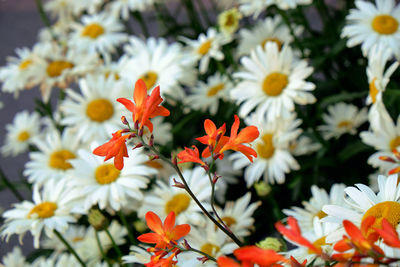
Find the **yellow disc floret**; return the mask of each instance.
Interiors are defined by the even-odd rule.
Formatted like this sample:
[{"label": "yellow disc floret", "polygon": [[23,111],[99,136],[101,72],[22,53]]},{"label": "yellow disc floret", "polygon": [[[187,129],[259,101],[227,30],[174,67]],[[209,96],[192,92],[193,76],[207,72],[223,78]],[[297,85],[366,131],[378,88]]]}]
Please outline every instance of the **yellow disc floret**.
[{"label": "yellow disc floret", "polygon": [[397,148],[399,145],[400,147],[400,136],[399,136],[395,137],[395,138],[391,140],[390,145],[390,149],[393,150]]},{"label": "yellow disc floret", "polygon": [[379,92],[379,91],[376,86],[375,83],[377,79],[376,76],[375,79],[374,77],[369,85],[369,94],[371,98],[373,104],[374,103],[376,102],[376,97]]},{"label": "yellow disc floret", "polygon": [[208,90],[207,95],[209,97],[216,95],[219,91],[223,90],[225,86],[223,83],[220,83],[212,87]]},{"label": "yellow disc floret", "polygon": [[49,63],[46,70],[47,74],[51,77],[56,77],[60,76],[65,69],[69,69],[74,67],[74,64],[70,63],[72,62],[64,61],[54,61]]},{"label": "yellow disc floret", "polygon": [[371,227],[371,233],[373,228],[381,228],[382,220],[384,218],[395,228],[396,228],[400,221],[400,203],[392,201],[386,201],[377,204],[368,209],[362,218],[362,221],[371,216],[375,217],[376,219],[374,223]]},{"label": "yellow disc floret", "polygon": [[112,103],[107,99],[100,98],[98,99],[92,100],[92,101],[88,103],[86,110],[87,115],[92,121],[101,122],[105,121],[111,118],[114,113],[114,109]]},{"label": "yellow disc floret", "polygon": [[372,21],[372,27],[374,31],[380,34],[385,35],[390,35],[395,33],[398,29],[399,24],[397,20],[392,16],[387,14],[382,14],[384,15],[379,15],[375,17]]},{"label": "yellow disc floret", "polygon": [[264,80],[262,85],[262,89],[266,95],[270,96],[276,96],[280,95],[287,85],[288,83],[288,79],[287,75],[277,72],[273,72],[266,76]]},{"label": "yellow disc floret", "polygon": [[315,215],[317,217],[320,219],[321,219],[327,216],[327,214],[323,211],[322,210],[318,211]]},{"label": "yellow disc floret", "polygon": [[142,79],[145,83],[148,91],[149,90],[153,88],[153,87],[156,83],[158,79],[158,76],[156,72],[152,71],[148,71],[139,78]]},{"label": "yellow disc floret", "polygon": [[115,164],[103,164],[99,166],[98,166],[95,171],[95,178],[98,183],[103,185],[105,184],[109,184],[115,181],[119,178],[120,172],[114,165]]},{"label": "yellow disc floret", "polygon": [[201,245],[203,246],[199,249],[203,252],[209,255],[214,256],[220,251],[220,247],[211,243],[207,243],[203,245]]},{"label": "yellow disc floret", "polygon": [[32,62],[32,61],[28,59],[23,61],[19,64],[19,69],[22,70],[23,70],[29,67],[30,64],[31,66]]},{"label": "yellow disc floret", "polygon": [[176,216],[187,209],[189,206],[191,198],[186,194],[184,193],[180,193],[175,195],[166,203],[165,207],[165,211],[167,215],[168,214],[172,211],[174,211]]},{"label": "yellow disc floret", "polygon": [[353,123],[352,122],[348,120],[344,120],[344,121],[339,122],[337,125],[338,128],[347,129],[349,130],[350,129],[353,127]]},{"label": "yellow disc floret", "polygon": [[268,159],[272,157],[274,153],[275,149],[274,145],[273,144],[273,134],[267,133],[268,134],[264,134],[261,138],[263,142],[256,145],[257,154],[261,157],[265,159]]},{"label": "yellow disc floret", "polygon": [[21,142],[27,141],[30,137],[30,133],[27,131],[22,131],[18,134],[17,139],[20,143]]},{"label": "yellow disc floret", "polygon": [[55,169],[66,170],[72,168],[72,165],[67,161],[76,157],[75,154],[68,150],[64,149],[62,150],[56,151],[54,152],[50,155],[49,164],[50,167]]},{"label": "yellow disc floret", "polygon": [[86,25],[81,34],[82,36],[89,37],[93,39],[97,39],[96,38],[104,33],[104,29],[100,24],[96,23],[93,23]]},{"label": "yellow disc floret", "polygon": [[263,40],[261,44],[263,48],[264,47],[266,46],[264,45],[268,42],[273,42],[277,44],[278,48],[278,50],[281,50],[282,44],[282,42],[278,39],[274,37],[269,37],[271,38],[267,38]]},{"label": "yellow disc floret", "polygon": [[197,51],[199,54],[205,56],[203,55],[207,54],[210,49],[212,45],[212,40],[208,40],[204,42],[198,47]]},{"label": "yellow disc floret", "polygon": [[42,202],[31,209],[27,216],[28,218],[37,217],[41,219],[49,218],[50,217],[54,216],[55,211],[57,208],[57,204],[53,202]]}]

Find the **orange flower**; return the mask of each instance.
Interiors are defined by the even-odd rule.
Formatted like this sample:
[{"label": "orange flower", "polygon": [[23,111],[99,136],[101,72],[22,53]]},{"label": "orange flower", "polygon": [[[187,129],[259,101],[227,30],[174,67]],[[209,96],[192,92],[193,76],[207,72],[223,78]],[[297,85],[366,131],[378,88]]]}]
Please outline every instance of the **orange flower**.
[{"label": "orange flower", "polygon": [[245,262],[241,264],[230,258],[225,256],[221,256],[217,259],[217,263],[218,267],[252,267],[255,266],[251,263],[247,262]]},{"label": "orange flower", "polygon": [[226,131],[226,127],[225,123],[219,128],[217,129],[215,124],[211,121],[211,120],[207,119],[204,122],[204,128],[207,135],[200,137],[196,138],[196,140],[197,140],[203,144],[207,145],[211,145],[214,148],[217,142],[217,136],[221,137],[224,136],[224,135]]},{"label": "orange flower", "polygon": [[93,154],[100,156],[105,156],[104,162],[105,161],[113,157],[114,157],[114,164],[117,169],[121,170],[124,166],[123,157],[128,157],[127,149],[126,144],[126,139],[130,138],[132,136],[129,134],[123,136],[122,133],[126,132],[126,130],[120,130],[112,134],[112,138],[106,143],[94,149]]},{"label": "orange flower", "polygon": [[158,86],[154,88],[150,96],[147,95],[147,89],[145,84],[143,80],[140,79],[136,81],[133,97],[134,103],[126,98],[118,98],[117,101],[124,105],[128,110],[132,112],[132,117],[135,124],[139,124],[141,130],[145,125],[152,133],[153,129],[153,126],[149,119],[158,116],[169,116],[170,112],[165,107],[159,106],[163,100],[160,95],[160,87]]},{"label": "orange flower", "polygon": [[175,226],[175,214],[173,211],[169,213],[165,220],[163,224],[158,216],[150,211],[146,213],[146,222],[148,226],[154,233],[149,233],[143,234],[138,237],[138,240],[145,243],[156,243],[155,248],[167,248],[169,249],[173,247],[171,244],[177,244],[177,240],[188,234],[190,230],[190,225],[186,224],[178,225]]},{"label": "orange flower", "polygon": [[263,249],[256,246],[246,246],[235,250],[234,253],[235,257],[240,260],[245,262],[249,262],[253,264],[257,264],[261,267],[278,266],[278,262],[288,262],[288,260],[283,256],[279,254],[275,251],[270,249]]},{"label": "orange flower", "polygon": [[171,267],[176,266],[177,261],[174,261],[173,258],[176,257],[177,251],[174,251],[173,253],[166,258],[162,258],[168,254],[166,253],[161,253],[151,256],[151,259],[149,263],[143,264],[147,267]]},{"label": "orange flower", "polygon": [[315,246],[309,241],[301,235],[301,231],[297,221],[296,219],[292,217],[288,217],[288,227],[286,228],[281,222],[277,222],[275,225],[276,229],[284,236],[290,240],[300,245],[304,246],[308,248],[312,251],[317,254],[321,254],[322,252],[321,248],[319,248]]},{"label": "orange flower", "polygon": [[201,164],[202,166],[206,166],[206,162],[205,164],[200,158],[199,155],[199,151],[197,147],[193,145],[192,148],[194,149],[192,150],[186,147],[184,148],[185,150],[178,153],[177,157],[182,160],[177,164],[188,162],[193,162]]},{"label": "orange flower", "polygon": [[382,221],[382,229],[379,229],[375,228],[375,231],[379,233],[379,234],[383,239],[385,244],[386,244],[392,247],[399,248],[400,248],[400,240],[396,230],[395,229],[387,220],[387,219],[384,218]]}]

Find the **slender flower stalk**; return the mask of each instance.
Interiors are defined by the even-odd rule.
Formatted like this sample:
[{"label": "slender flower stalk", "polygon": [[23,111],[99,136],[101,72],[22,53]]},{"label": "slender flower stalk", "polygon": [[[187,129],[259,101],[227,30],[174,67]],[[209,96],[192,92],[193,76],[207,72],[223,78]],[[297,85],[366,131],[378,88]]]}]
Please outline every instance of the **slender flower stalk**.
[{"label": "slender flower stalk", "polygon": [[106,261],[109,267],[112,267],[112,265],[109,258],[107,257],[105,252],[104,251],[102,246],[101,243],[99,236],[98,231],[95,231],[95,235],[97,244],[103,259]]},{"label": "slender flower stalk", "polygon": [[82,267],[86,267],[86,265],[84,261],[83,261],[72,247],[65,239],[60,232],[59,232],[55,229],[54,228],[54,233],[67,248],[70,253],[74,255],[74,257],[78,260]]}]

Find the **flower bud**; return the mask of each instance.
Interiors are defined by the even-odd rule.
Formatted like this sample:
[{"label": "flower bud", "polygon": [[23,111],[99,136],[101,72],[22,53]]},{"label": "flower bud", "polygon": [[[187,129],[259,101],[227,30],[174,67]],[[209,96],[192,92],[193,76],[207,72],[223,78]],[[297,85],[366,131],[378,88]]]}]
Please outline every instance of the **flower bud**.
[{"label": "flower bud", "polygon": [[121,122],[125,125],[129,125],[129,123],[126,118],[125,116],[121,116]]},{"label": "flower bud", "polygon": [[108,227],[108,220],[101,212],[101,211],[96,208],[93,208],[89,210],[88,219],[89,222],[93,227],[96,231],[101,231]]},{"label": "flower bud", "polygon": [[177,179],[173,178],[173,180],[175,184],[172,186],[179,188],[183,188],[184,190],[185,186],[183,183],[182,183],[175,180]]},{"label": "flower bud", "polygon": [[133,225],[137,232],[138,231],[140,233],[142,233],[146,231],[147,227],[146,223],[141,220],[136,220],[133,224]]},{"label": "flower bud", "polygon": [[271,249],[277,252],[281,252],[284,247],[284,246],[280,240],[276,238],[272,237],[268,237],[258,243],[256,243],[256,246],[263,249]]},{"label": "flower bud", "polygon": [[261,197],[266,197],[271,191],[272,190],[270,185],[264,181],[260,181],[260,182],[254,184],[254,187],[258,196]]}]

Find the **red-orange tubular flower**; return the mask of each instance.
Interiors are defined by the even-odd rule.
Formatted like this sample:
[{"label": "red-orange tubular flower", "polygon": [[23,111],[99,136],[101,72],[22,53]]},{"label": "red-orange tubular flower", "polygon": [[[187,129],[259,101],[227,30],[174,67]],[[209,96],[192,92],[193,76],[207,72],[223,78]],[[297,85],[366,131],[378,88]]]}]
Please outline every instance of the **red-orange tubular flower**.
[{"label": "red-orange tubular flower", "polygon": [[382,223],[382,229],[379,229],[375,228],[375,230],[383,239],[385,244],[386,244],[392,247],[399,248],[400,248],[400,240],[398,234],[396,230],[387,220],[388,219],[383,218]]},{"label": "red-orange tubular flower", "polygon": [[279,254],[275,251],[270,249],[263,249],[256,246],[247,246],[234,250],[234,254],[237,259],[241,261],[259,265],[261,267],[278,266],[282,266],[277,263],[289,262],[284,256]]},{"label": "red-orange tubular flower", "polygon": [[118,98],[117,101],[124,105],[128,110],[132,112],[132,117],[135,124],[139,124],[141,130],[145,125],[152,133],[153,129],[153,125],[149,119],[153,118],[157,116],[169,116],[170,112],[165,107],[159,106],[163,100],[160,95],[160,87],[158,86],[154,88],[150,96],[147,95],[147,89],[145,84],[143,80],[139,79],[136,83],[133,95],[134,102],[125,98]]},{"label": "red-orange tubular flower", "polygon": [[188,234],[190,231],[190,225],[186,224],[178,225],[175,226],[175,214],[173,211],[169,213],[165,220],[163,224],[158,216],[150,211],[146,213],[146,222],[148,226],[154,233],[149,233],[143,234],[138,237],[138,240],[145,243],[149,243],[156,244],[155,248],[159,249],[163,249],[167,248],[170,249],[174,246],[171,244],[177,244],[176,241]]},{"label": "red-orange tubular flower", "polygon": [[220,256],[219,258],[218,256],[217,263],[218,267],[253,267],[254,265],[253,263],[247,262],[239,263],[232,259],[226,256]]},{"label": "red-orange tubular flower", "polygon": [[105,161],[114,157],[114,164],[117,169],[121,170],[124,166],[123,157],[128,157],[127,149],[126,144],[126,139],[127,139],[131,136],[130,134],[124,135],[121,134],[125,132],[125,130],[120,130],[112,134],[112,138],[106,143],[94,149],[93,154],[100,156],[105,156],[104,162]]},{"label": "red-orange tubular flower", "polygon": [[321,254],[322,252],[321,248],[319,248],[315,246],[308,240],[302,236],[301,231],[301,230],[296,219],[292,217],[288,217],[288,226],[287,228],[280,222],[275,223],[275,226],[278,231],[284,236],[290,240],[300,245],[304,246],[308,248],[312,251],[317,254]]},{"label": "red-orange tubular flower", "polygon": [[179,164],[187,162],[192,162],[201,164],[202,166],[206,166],[206,163],[201,160],[199,155],[199,151],[197,147],[193,145],[193,147],[192,145],[193,150],[189,148],[186,147],[184,148],[185,150],[178,153],[177,157],[182,161],[177,162]]}]

